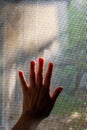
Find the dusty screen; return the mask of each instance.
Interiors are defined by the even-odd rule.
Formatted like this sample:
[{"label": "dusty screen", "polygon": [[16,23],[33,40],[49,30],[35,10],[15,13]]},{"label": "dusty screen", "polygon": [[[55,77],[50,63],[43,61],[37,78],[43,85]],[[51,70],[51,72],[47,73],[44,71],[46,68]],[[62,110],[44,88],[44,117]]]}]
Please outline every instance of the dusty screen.
[{"label": "dusty screen", "polygon": [[52,0],[44,1],[46,0],[41,1],[39,0],[35,1],[31,1],[27,0],[19,1],[2,0],[0,4],[0,130],[8,130],[13,127],[13,126],[18,119],[21,113],[22,107],[22,93],[19,81],[18,74],[18,70],[22,69],[25,73],[27,77],[29,70],[29,62],[33,59],[37,60],[39,56],[40,57],[44,57],[46,62],[44,67],[46,67],[48,62],[50,61],[54,62],[54,68],[52,80],[51,93],[55,87],[60,85],[64,87],[64,91],[60,95],[51,114],[46,120],[42,121],[40,125],[38,126],[37,130],[87,130],[87,66],[86,62],[87,58],[86,51],[87,47],[86,34],[86,1],[80,0],[55,0],[57,1]]}]

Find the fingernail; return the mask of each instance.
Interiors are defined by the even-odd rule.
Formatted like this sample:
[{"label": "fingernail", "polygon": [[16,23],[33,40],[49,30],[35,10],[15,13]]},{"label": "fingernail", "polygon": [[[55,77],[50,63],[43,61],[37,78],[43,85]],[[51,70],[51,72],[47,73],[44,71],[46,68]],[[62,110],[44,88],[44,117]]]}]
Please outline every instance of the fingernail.
[{"label": "fingernail", "polygon": [[40,57],[39,59],[39,63],[42,67],[44,63],[44,58],[42,57]]},{"label": "fingernail", "polygon": [[53,67],[53,62],[49,62],[50,67]]},{"label": "fingernail", "polygon": [[39,62],[43,62],[44,60],[43,56],[42,58],[41,56],[39,59]]},{"label": "fingernail", "polygon": [[34,66],[35,65],[35,61],[31,61],[31,65]]},{"label": "fingernail", "polygon": [[51,62],[50,61],[49,66],[50,71],[52,71],[53,67],[53,63]]},{"label": "fingernail", "polygon": [[59,91],[61,91],[65,88],[61,87],[60,86]]},{"label": "fingernail", "polygon": [[23,72],[21,70],[17,73],[19,73],[19,76],[21,76]]}]

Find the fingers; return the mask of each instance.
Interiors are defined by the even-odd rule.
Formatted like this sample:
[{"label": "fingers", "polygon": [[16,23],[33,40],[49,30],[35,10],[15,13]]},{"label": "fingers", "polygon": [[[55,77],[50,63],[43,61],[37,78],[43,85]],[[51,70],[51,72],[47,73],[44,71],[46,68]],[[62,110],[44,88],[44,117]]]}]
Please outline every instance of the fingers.
[{"label": "fingers", "polygon": [[19,71],[19,75],[20,81],[22,85],[22,89],[24,93],[26,91],[28,87],[27,83],[25,79],[24,73],[21,71]]},{"label": "fingers", "polygon": [[49,89],[51,80],[53,68],[53,63],[50,62],[48,65],[48,66],[45,78],[44,83],[44,85],[48,91]]},{"label": "fingers", "polygon": [[30,66],[30,86],[34,87],[35,85],[35,81],[36,83],[35,78],[36,75],[35,72],[36,74],[35,69],[35,61],[31,61]]},{"label": "fingers", "polygon": [[44,58],[41,57],[40,59],[39,57],[38,66],[37,79],[37,86],[40,87],[42,86],[43,82],[43,68],[44,62]]},{"label": "fingers", "polygon": [[61,92],[63,89],[63,87],[59,87],[55,89],[52,95],[52,101],[54,104],[58,96]]}]

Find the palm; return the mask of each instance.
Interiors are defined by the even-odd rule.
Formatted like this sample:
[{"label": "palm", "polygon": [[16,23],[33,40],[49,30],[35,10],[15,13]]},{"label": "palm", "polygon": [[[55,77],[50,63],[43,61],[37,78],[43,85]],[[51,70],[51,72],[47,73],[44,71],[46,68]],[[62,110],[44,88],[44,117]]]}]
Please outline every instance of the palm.
[{"label": "palm", "polygon": [[38,119],[42,119],[48,116],[50,113],[53,107],[57,97],[63,88],[61,87],[56,88],[53,94],[51,96],[50,93],[50,83],[52,75],[53,65],[53,63],[49,63],[46,74],[44,80],[43,77],[43,70],[44,60],[43,58],[39,58],[38,71],[36,74],[35,63],[35,61],[32,61],[30,65],[30,84],[27,84],[26,80],[25,79],[24,75],[22,71],[19,71],[19,76],[22,84],[23,96],[23,111],[24,113],[28,113],[29,115],[30,116],[38,120]]}]

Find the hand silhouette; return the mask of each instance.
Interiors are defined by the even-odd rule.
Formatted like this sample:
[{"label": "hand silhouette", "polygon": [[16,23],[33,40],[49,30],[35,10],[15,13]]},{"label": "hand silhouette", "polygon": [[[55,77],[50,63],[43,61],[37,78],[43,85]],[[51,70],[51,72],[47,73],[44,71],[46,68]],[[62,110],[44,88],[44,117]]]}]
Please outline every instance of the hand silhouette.
[{"label": "hand silhouette", "polygon": [[30,66],[30,83],[28,84],[26,80],[23,72],[21,71],[19,71],[19,75],[22,86],[23,94],[23,114],[25,114],[34,120],[41,120],[48,116],[50,113],[53,107],[58,96],[63,89],[63,87],[57,87],[54,91],[52,95],[50,95],[50,84],[52,75],[53,67],[53,63],[51,62],[49,62],[47,69],[46,74],[47,75],[43,76],[44,60],[44,58],[39,58],[38,63],[38,70],[36,73],[36,63],[35,61],[31,61]]}]

